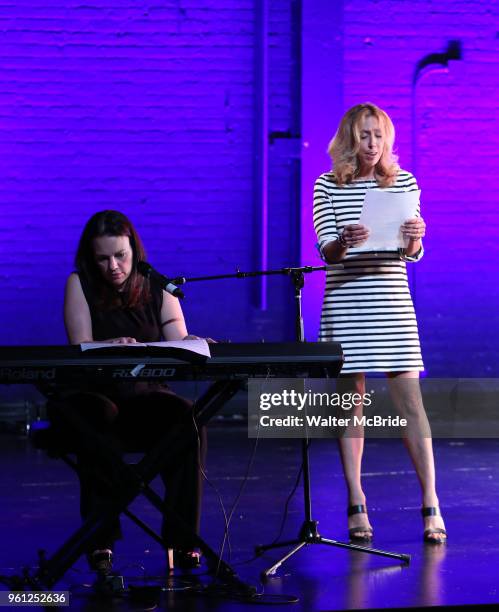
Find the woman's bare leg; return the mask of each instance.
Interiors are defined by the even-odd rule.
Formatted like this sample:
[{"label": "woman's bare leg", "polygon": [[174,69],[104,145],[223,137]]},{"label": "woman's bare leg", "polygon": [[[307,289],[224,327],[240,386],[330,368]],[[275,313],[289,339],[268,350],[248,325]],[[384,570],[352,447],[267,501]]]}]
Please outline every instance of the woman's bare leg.
[{"label": "woman's bare leg", "polygon": [[[418,372],[402,372],[400,373],[387,373],[391,395],[396,408],[399,414],[408,420],[408,433],[403,440],[415,468],[422,492],[422,503],[424,507],[439,507],[439,502],[436,491],[436,480],[434,459],[430,427],[424,407],[420,389]],[[438,516],[424,517],[424,529],[445,528],[442,517]],[[432,538],[438,541],[444,541],[446,537],[442,534],[432,534]]]},{"label": "woman's bare leg", "polygon": [[[363,426],[353,426],[353,416],[362,416],[363,410],[362,401],[349,410],[344,412],[341,416],[352,419],[350,426],[346,428],[339,440],[339,446],[345,480],[348,492],[348,505],[365,505],[366,500],[361,481],[361,467],[364,445],[364,433]],[[361,372],[351,375],[343,376],[338,379],[338,393],[354,393],[365,394],[365,376]],[[359,531],[353,532],[354,537],[360,538],[367,535],[366,529],[371,528],[367,514],[359,513],[348,517],[348,529],[359,527]]]}]

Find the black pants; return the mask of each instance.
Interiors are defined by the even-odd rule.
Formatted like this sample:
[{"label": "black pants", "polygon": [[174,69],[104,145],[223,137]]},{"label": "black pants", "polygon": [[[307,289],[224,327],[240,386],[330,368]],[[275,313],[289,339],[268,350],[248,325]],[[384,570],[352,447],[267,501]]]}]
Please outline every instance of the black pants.
[{"label": "black pants", "polygon": [[[113,465],[103,465],[107,460],[93,451],[92,440],[97,440],[121,454],[126,450],[148,451],[169,431],[182,424],[188,424],[190,445],[188,449],[159,472],[165,485],[165,496],[174,510],[194,533],[198,533],[199,529],[201,494],[202,490],[201,465],[204,461],[205,445],[205,431],[203,427],[198,432],[192,418],[192,403],[161,386],[147,387],[139,391],[121,392],[114,390],[108,393],[80,392],[68,396],[62,401],[51,401],[48,406],[50,419],[76,452],[80,478],[80,511],[83,519],[99,508],[106,496],[106,486],[97,475],[101,472],[113,475]],[[163,520],[162,536],[168,547],[180,549],[192,549],[194,543],[169,521]],[[96,549],[113,548],[114,542],[121,537],[120,521],[118,517],[110,527],[99,533],[88,552]]]}]

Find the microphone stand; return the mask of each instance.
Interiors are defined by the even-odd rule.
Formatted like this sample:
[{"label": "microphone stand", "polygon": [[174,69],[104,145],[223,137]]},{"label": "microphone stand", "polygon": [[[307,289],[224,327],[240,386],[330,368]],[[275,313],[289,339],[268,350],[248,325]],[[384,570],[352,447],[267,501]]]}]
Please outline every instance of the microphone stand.
[{"label": "microphone stand", "polygon": [[[275,574],[278,568],[302,548],[310,544],[323,544],[396,559],[405,563],[410,563],[410,555],[390,552],[360,545],[338,541],[321,536],[317,528],[318,521],[312,519],[312,508],[310,474],[309,447],[309,438],[306,434],[301,441],[304,504],[304,520],[296,539],[278,542],[254,547],[256,554],[262,553],[267,550],[287,546],[293,547],[288,552],[270,567],[260,574],[263,579]],[[170,281],[177,285],[181,285],[190,282],[235,278],[244,278],[274,275],[288,275],[293,283],[295,300],[295,336],[297,342],[305,342],[302,309],[302,290],[305,283],[304,274],[319,271],[344,268],[340,263],[332,265],[292,267],[270,270],[247,272],[238,271],[234,274],[227,274],[188,278],[178,277]]]},{"label": "microphone stand", "polygon": [[192,277],[188,278],[184,277],[175,277],[169,281],[176,285],[182,285],[189,282],[206,281],[225,279],[236,279],[275,275],[288,275],[292,277],[297,273],[303,274],[318,271],[324,271],[337,268],[342,268],[341,264],[337,265],[310,266],[298,267],[287,267],[278,269],[247,272],[243,272],[238,269],[236,273],[228,274],[204,276],[200,277]]}]

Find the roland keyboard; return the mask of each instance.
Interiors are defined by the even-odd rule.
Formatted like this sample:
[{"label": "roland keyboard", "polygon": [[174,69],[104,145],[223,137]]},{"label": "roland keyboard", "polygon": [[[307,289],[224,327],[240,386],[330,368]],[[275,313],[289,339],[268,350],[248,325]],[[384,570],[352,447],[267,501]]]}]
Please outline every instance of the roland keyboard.
[{"label": "roland keyboard", "polygon": [[218,380],[244,379],[249,377],[310,378],[337,377],[344,361],[340,343],[327,342],[296,343],[228,343],[210,344],[211,357],[207,358],[179,349],[148,347],[128,347],[110,348],[81,351],[80,346],[0,346],[0,384],[27,384],[91,382],[107,382],[153,380]]}]

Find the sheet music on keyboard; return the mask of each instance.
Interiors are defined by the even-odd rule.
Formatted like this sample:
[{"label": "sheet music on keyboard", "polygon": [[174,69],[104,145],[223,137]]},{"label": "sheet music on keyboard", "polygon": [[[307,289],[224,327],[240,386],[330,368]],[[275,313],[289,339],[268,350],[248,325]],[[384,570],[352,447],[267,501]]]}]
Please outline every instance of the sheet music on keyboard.
[{"label": "sheet music on keyboard", "polygon": [[194,356],[196,355],[209,358],[211,355],[208,342],[202,337],[197,339],[193,339],[174,341],[167,341],[143,343],[132,343],[124,344],[104,342],[100,342],[84,343],[80,344],[82,352],[90,350],[111,349],[120,349],[124,348],[128,349],[145,348],[151,348],[158,349],[158,355],[164,352],[167,356],[169,352],[175,352],[179,350],[183,352],[190,353]]}]

